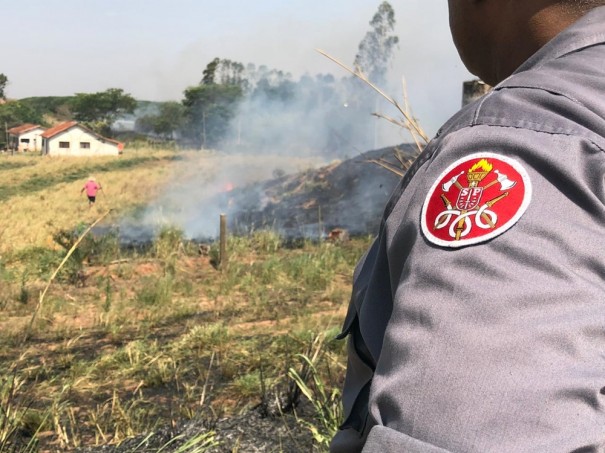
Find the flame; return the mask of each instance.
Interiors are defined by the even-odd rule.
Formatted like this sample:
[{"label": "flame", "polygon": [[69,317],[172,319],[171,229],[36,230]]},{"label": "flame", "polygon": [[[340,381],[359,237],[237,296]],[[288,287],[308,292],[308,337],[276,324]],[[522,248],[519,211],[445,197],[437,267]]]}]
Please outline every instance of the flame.
[{"label": "flame", "polygon": [[230,182],[227,182],[224,186],[224,191],[227,192],[231,192],[234,188],[234,184]]},{"label": "flame", "polygon": [[489,163],[486,159],[482,159],[474,165],[473,166],[469,171],[469,173],[480,171],[480,172],[484,172],[488,173],[493,169],[493,165]]}]

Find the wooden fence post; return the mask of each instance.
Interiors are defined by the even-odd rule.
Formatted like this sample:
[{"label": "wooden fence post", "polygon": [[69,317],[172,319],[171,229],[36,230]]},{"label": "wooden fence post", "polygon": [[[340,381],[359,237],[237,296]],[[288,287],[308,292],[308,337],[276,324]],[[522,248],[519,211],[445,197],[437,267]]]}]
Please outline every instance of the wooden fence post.
[{"label": "wooden fence post", "polygon": [[226,214],[220,214],[220,232],[219,265],[219,269],[222,269],[227,260],[226,239],[227,241],[227,218]]}]

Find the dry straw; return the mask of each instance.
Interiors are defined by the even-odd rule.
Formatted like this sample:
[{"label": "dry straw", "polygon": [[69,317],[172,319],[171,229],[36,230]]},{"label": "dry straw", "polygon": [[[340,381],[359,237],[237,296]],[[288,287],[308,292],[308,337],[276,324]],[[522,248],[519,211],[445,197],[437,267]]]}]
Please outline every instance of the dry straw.
[{"label": "dry straw", "polygon": [[[315,49],[321,54],[337,64],[370,87],[398,110],[401,114],[403,118],[394,118],[378,112],[373,113],[374,116],[384,119],[393,124],[408,130],[415,144],[419,155],[430,139],[412,113],[409,105],[407,93],[407,87],[404,79],[402,79],[403,91],[403,104],[400,103],[386,93],[371,81],[359,68],[353,69],[322,50]],[[374,159],[367,161],[378,165],[392,172],[402,176],[412,163],[414,159],[406,159],[401,153],[396,151],[395,157],[401,166],[401,168],[396,167],[391,163],[383,159]]]}]

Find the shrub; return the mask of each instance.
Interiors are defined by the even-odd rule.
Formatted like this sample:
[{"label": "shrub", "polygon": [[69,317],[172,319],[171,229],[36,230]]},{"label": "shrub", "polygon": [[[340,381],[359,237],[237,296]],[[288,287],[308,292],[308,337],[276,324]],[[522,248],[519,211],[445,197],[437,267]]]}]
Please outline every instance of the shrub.
[{"label": "shrub", "polygon": [[154,277],[148,277],[144,279],[144,286],[136,293],[136,300],[146,306],[162,306],[170,304],[172,302],[173,290],[173,278],[169,275],[158,279]]},{"label": "shrub", "polygon": [[161,229],[154,243],[154,253],[157,258],[164,260],[168,260],[172,257],[178,254],[179,251],[182,247],[184,236],[183,231],[178,228],[172,226],[168,226]]}]

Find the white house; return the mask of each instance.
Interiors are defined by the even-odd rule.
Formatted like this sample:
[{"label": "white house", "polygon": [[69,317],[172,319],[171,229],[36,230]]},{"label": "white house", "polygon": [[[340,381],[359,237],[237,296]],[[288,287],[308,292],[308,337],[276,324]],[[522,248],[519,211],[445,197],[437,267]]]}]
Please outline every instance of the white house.
[{"label": "white house", "polygon": [[55,156],[97,156],[118,155],[122,153],[124,144],[115,140],[104,137],[94,132],[74,121],[70,121],[62,123],[47,130],[41,135],[42,139],[42,153],[46,155]]},{"label": "white house", "polygon": [[42,151],[42,142],[41,135],[46,129],[41,126],[33,124],[24,124],[8,130],[9,138],[9,148],[15,149],[21,152],[28,151]]}]

